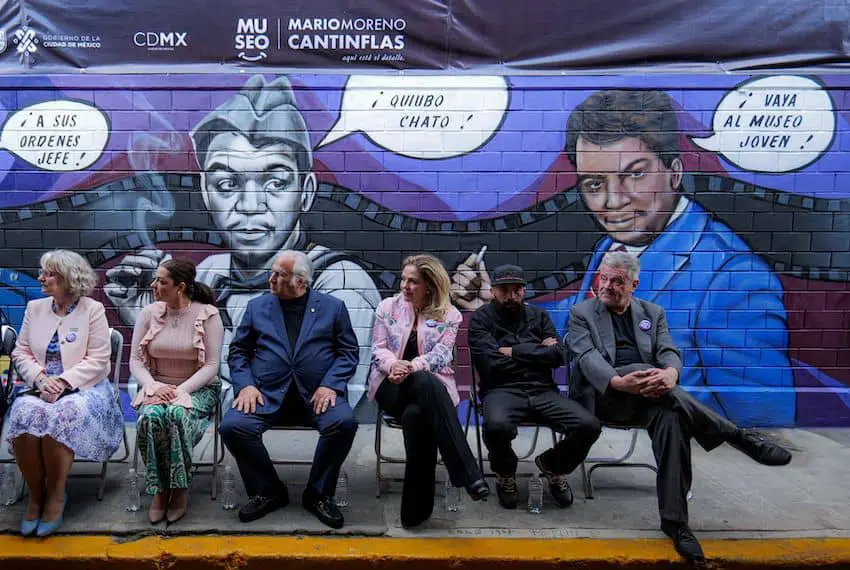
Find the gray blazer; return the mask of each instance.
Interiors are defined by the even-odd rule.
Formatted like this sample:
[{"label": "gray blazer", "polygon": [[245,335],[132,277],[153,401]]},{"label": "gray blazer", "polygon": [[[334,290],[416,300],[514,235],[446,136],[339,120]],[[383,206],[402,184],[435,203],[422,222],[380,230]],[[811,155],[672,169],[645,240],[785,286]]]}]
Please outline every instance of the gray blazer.
[{"label": "gray blazer", "polygon": [[653,303],[633,297],[630,305],[639,353],[645,363],[615,369],[613,365],[616,359],[615,339],[611,315],[606,306],[598,299],[589,299],[571,307],[568,332],[568,348],[572,365],[569,377],[569,395],[595,414],[596,399],[606,393],[611,378],[637,369],[653,367],[661,368],[674,367],[681,373],[683,364],[680,352],[673,343],[663,308]]}]

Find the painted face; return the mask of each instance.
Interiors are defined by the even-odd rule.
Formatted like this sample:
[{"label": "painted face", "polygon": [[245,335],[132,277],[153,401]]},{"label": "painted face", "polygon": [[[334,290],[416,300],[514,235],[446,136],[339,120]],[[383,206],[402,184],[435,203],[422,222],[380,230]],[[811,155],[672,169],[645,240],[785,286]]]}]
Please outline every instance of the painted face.
[{"label": "painted face", "polygon": [[63,276],[57,271],[49,267],[42,267],[38,276],[38,280],[41,284],[42,292],[46,295],[54,297],[59,296],[67,295],[67,283]]},{"label": "painted face", "polygon": [[202,173],[202,186],[205,203],[217,228],[221,230],[227,246],[231,248],[233,255],[257,267],[266,266],[291,235],[301,214],[310,208],[316,187],[315,176],[311,173],[299,173],[295,152],[288,145],[278,144],[256,147],[244,136],[236,133],[222,133],[212,139]]},{"label": "painted face", "polygon": [[515,284],[505,284],[503,285],[495,285],[491,288],[493,296],[493,301],[497,308],[508,313],[517,313],[523,308],[523,301],[526,291],[525,285]]},{"label": "painted face", "polygon": [[165,302],[171,305],[176,304],[179,298],[180,292],[185,289],[185,284],[176,285],[169,272],[165,267],[159,266],[156,271],[155,278],[151,284],[155,300]]},{"label": "painted face", "polygon": [[300,293],[297,280],[292,272],[295,260],[289,257],[275,259],[269,279],[269,283],[271,292],[278,297],[285,300],[298,298]]},{"label": "painted face", "polygon": [[401,291],[405,300],[411,303],[416,307],[424,307],[428,299],[428,289],[418,269],[412,265],[403,267],[401,283]]},{"label": "painted face", "polygon": [[638,285],[639,281],[630,279],[627,271],[623,268],[601,265],[598,275],[598,284],[599,288],[598,295],[599,299],[610,309],[618,313],[622,313],[629,305],[634,291]]},{"label": "painted face", "polygon": [[664,228],[675,208],[678,198],[678,188],[682,179],[682,163],[677,157],[668,169],[658,156],[637,137],[625,138],[609,145],[599,146],[579,137],[577,142],[576,161],[579,188],[586,204],[609,235],[621,243],[632,245],[645,245],[651,242]]}]

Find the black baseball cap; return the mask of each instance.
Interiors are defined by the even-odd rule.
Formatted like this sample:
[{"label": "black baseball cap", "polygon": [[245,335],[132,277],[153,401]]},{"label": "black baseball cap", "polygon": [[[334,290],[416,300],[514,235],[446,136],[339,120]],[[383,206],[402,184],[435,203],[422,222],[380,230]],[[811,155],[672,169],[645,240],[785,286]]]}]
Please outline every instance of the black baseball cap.
[{"label": "black baseball cap", "polygon": [[493,272],[493,278],[490,284],[495,286],[500,285],[510,285],[508,284],[526,285],[526,282],[523,276],[523,269],[516,265],[507,264],[496,267]]}]

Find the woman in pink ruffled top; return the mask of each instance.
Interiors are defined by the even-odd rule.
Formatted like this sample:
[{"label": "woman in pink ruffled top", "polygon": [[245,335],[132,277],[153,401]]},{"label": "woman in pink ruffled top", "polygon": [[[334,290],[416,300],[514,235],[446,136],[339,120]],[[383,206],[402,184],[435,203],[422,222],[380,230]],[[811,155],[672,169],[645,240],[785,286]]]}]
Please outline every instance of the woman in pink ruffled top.
[{"label": "woman in pink ruffled top", "polygon": [[153,496],[148,518],[153,525],[167,518],[171,524],[183,517],[187,511],[193,447],[199,443],[215,411],[220,392],[219,367],[223,337],[223,325],[210,287],[195,281],[196,267],[191,261],[170,259],[158,266],[152,286],[156,301],[142,310],[134,328],[130,364],[130,371],[140,387],[132,405],[140,410],[137,425],[137,446],[146,465],[145,488]]}]

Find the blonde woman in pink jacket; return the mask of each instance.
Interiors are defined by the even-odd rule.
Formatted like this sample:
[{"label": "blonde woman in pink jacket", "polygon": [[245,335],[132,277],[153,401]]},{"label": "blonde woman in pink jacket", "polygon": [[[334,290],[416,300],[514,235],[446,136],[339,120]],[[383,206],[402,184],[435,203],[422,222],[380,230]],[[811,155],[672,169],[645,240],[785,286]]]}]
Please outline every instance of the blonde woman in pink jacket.
[{"label": "blonde woman in pink jacket", "polygon": [[431,255],[421,254],[407,257],[403,262],[401,292],[379,304],[373,329],[372,362],[369,379],[369,399],[377,401],[381,409],[398,419],[402,423],[406,457],[400,521],[406,527],[419,525],[431,516],[434,504],[434,492],[437,451],[441,454],[453,485],[465,488],[474,501],[484,499],[490,492],[458,421],[456,409],[459,399],[452,366],[453,350],[462,315],[450,303],[450,279],[441,262]]},{"label": "blonde woman in pink jacket", "polygon": [[17,370],[31,389],[16,398],[10,412],[7,438],[29,489],[29,501],[21,525],[21,535],[47,536],[61,526],[66,500],[65,484],[74,457],[103,462],[116,452],[122,437],[122,414],[115,402],[113,388],[109,381],[111,349],[107,321],[103,305],[89,297],[96,283],[96,275],[85,259],[70,250],[55,250],[42,255],[39,280],[47,297],[29,302],[12,357]]}]

